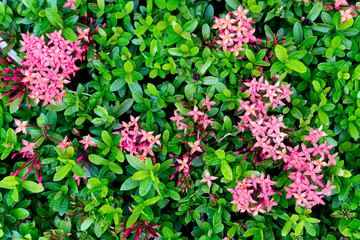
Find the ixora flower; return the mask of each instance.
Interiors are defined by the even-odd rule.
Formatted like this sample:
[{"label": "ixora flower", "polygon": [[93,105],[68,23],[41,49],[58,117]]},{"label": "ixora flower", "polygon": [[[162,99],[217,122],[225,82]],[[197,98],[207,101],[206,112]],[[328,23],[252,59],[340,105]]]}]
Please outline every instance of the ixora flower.
[{"label": "ixora flower", "polygon": [[118,125],[125,128],[120,131],[115,131],[114,134],[121,134],[121,137],[119,141],[119,148],[122,152],[124,150],[128,152],[132,155],[138,156],[141,160],[145,162],[148,155],[152,156],[154,162],[156,161],[155,156],[153,150],[152,150],[155,144],[161,147],[161,144],[159,140],[161,136],[161,134],[154,136],[152,131],[148,132],[141,128],[138,122],[140,117],[136,117],[130,116],[130,122],[126,123],[127,122],[121,122],[123,123]]},{"label": "ixora flower", "polygon": [[[29,98],[35,99],[35,106],[43,99],[43,106],[50,104],[54,105],[61,103],[62,99],[65,95],[64,84],[70,83],[70,74],[74,75],[79,69],[75,64],[76,60],[84,60],[83,54],[87,48],[80,46],[81,41],[72,42],[64,39],[62,36],[62,29],[46,35],[49,40],[47,43],[44,35],[37,37],[29,33],[21,35],[23,40],[20,42],[22,46],[19,52],[25,52],[24,60],[22,62],[22,67],[18,66],[14,63],[16,67],[12,66],[11,62],[6,64],[10,67],[0,71],[0,75],[5,75],[2,86],[12,88],[9,92],[2,95],[2,97],[12,94],[9,100],[8,104],[12,103],[15,99],[22,97],[19,107],[27,95],[30,106]],[[85,32],[82,37],[86,38]]]},{"label": "ixora flower", "polygon": [[[238,9],[234,11],[230,12],[223,18],[214,17],[215,22],[216,24],[212,26],[212,29],[219,29],[219,35],[217,36],[221,39],[215,42],[221,45],[224,52],[228,50],[229,51],[234,52],[235,57],[237,57],[240,51],[244,51],[246,49],[241,47],[243,44],[252,43],[259,40],[254,36],[255,29],[250,25],[254,23],[251,17],[247,19],[246,15],[250,10],[244,10],[240,4]],[[234,15],[237,18],[233,18]]]},{"label": "ixora flower", "polygon": [[15,120],[15,124],[19,127],[15,129],[15,134],[21,131],[23,134],[27,135],[26,130],[26,128],[28,121],[25,121],[21,122],[21,121],[17,119],[13,119]]},{"label": "ixora flower", "polygon": [[84,150],[86,150],[89,146],[93,146],[97,147],[96,143],[92,141],[91,140],[90,134],[88,134],[86,138],[86,140],[80,140],[79,142],[84,144]]},{"label": "ixora flower", "polygon": [[256,216],[259,212],[264,213],[266,208],[269,213],[272,207],[278,205],[274,200],[274,198],[271,198],[275,193],[271,186],[275,185],[277,183],[270,180],[270,176],[265,177],[264,173],[261,173],[260,177],[256,177],[254,173],[251,178],[245,178],[241,181],[237,181],[238,183],[234,189],[228,188],[228,191],[233,194],[233,201],[230,202],[236,205],[237,211],[242,212],[246,211]]},{"label": "ixora flower", "polygon": [[75,0],[67,0],[67,1],[63,6],[63,8],[70,6],[71,6],[71,7],[75,12],[76,8],[74,3],[77,1]]},{"label": "ixora flower", "polygon": [[201,181],[200,179],[200,182],[206,182],[209,188],[211,188],[212,182],[212,181],[217,179],[217,177],[212,176],[211,177],[209,172],[205,170],[205,179],[204,177]]}]

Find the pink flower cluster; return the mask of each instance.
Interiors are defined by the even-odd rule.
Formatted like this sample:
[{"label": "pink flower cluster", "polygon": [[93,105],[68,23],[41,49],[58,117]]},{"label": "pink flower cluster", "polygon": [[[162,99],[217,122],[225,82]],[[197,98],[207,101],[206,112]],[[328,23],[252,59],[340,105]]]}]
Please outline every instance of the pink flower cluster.
[{"label": "pink flower cluster", "polygon": [[224,52],[228,49],[228,51],[234,52],[235,57],[237,57],[240,51],[246,50],[242,48],[242,45],[250,42],[251,43],[257,41],[257,39],[254,35],[255,29],[250,25],[254,23],[251,18],[247,18],[246,15],[250,10],[243,10],[243,8],[240,4],[239,9],[229,12],[224,19],[222,18],[214,17],[216,24],[211,27],[214,29],[219,29],[220,34],[219,35],[220,40],[215,41],[221,45]]},{"label": "pink flower cluster", "polygon": [[267,213],[271,210],[272,206],[278,205],[271,196],[275,194],[275,192],[271,186],[276,184],[276,182],[270,180],[269,174],[266,178],[262,172],[260,177],[256,177],[254,173],[251,178],[245,178],[241,181],[237,181],[238,183],[234,189],[228,188],[228,191],[233,194],[233,201],[229,202],[236,205],[237,211],[242,212],[246,211],[256,216],[259,212],[264,213],[265,211],[265,207],[267,207]]},{"label": "pink flower cluster", "polygon": [[[192,108],[194,104],[193,101],[187,102],[182,98],[182,105],[189,110],[187,113],[188,116],[183,117],[178,115],[178,110],[174,110],[174,116],[169,119],[175,121],[177,129],[184,132],[184,136],[177,134],[178,137],[182,139],[186,147],[188,153],[183,155],[182,157],[178,157],[171,154],[169,155],[176,159],[177,163],[171,165],[174,166],[178,165],[175,172],[170,179],[173,179],[176,174],[183,171],[177,185],[183,184],[184,191],[187,191],[187,186],[193,187],[189,178],[190,167],[192,162],[194,158],[197,158],[201,155],[205,154],[202,149],[206,146],[200,144],[204,137],[206,142],[208,140],[207,135],[214,132],[208,130],[208,128],[212,126],[213,119],[208,117],[207,113],[203,113],[206,108],[210,112],[212,104],[213,105],[217,103],[213,101],[210,101],[209,96],[206,96],[205,101],[200,103],[203,107],[199,109],[196,105]],[[186,141],[185,138],[186,136],[190,137],[195,135],[196,141],[192,140]]]},{"label": "pink flower cluster", "polygon": [[[273,110],[278,105],[285,105],[282,101],[284,99],[290,103],[290,96],[293,92],[290,89],[290,84],[286,86],[282,83],[282,88],[279,88],[279,81],[274,85],[269,83],[266,79],[263,83],[264,77],[263,74],[257,81],[256,77],[252,80],[245,81],[245,86],[240,89],[248,88],[246,91],[249,95],[250,101],[244,101],[239,99],[240,106],[237,111],[245,111],[239,118],[243,120],[238,123],[243,133],[247,127],[255,138],[255,141],[251,147],[242,149],[242,150],[235,153],[248,152],[243,161],[252,154],[254,154],[253,162],[257,165],[258,163],[258,156],[260,156],[262,164],[265,159],[271,158],[275,161],[283,158],[283,153],[280,149],[285,147],[283,143],[284,138],[288,136],[284,131],[286,127],[282,121],[284,117],[267,116],[268,108],[272,106]],[[244,140],[241,137],[240,140]],[[273,79],[275,82],[276,78]]]},{"label": "pink flower cluster", "polygon": [[[283,142],[284,138],[289,136],[286,133],[286,128],[283,122],[283,116],[277,117],[267,115],[267,110],[272,106],[273,110],[278,105],[284,105],[283,98],[290,103],[290,97],[293,93],[290,89],[290,85],[285,86],[283,83],[281,90],[279,87],[279,82],[271,84],[261,76],[258,81],[255,77],[252,81],[248,80],[244,82],[245,86],[241,88],[246,90],[249,95],[250,101],[239,100],[241,105],[238,110],[244,112],[240,117],[242,123],[238,123],[243,132],[248,128],[254,138],[254,143],[249,142],[242,138],[240,140],[246,141],[250,146],[234,153],[248,152],[243,161],[253,154],[253,160],[257,166],[259,156],[263,165],[265,159],[282,160],[285,162],[284,170],[296,169],[290,173],[288,177],[294,181],[285,189],[287,193],[286,197],[289,198],[293,197],[297,200],[295,205],[304,206],[310,208],[318,204],[325,204],[322,200],[324,192],[329,194],[331,189],[336,188],[328,181],[326,187],[320,180],[325,176],[321,175],[322,167],[336,164],[335,158],[337,154],[332,155],[328,152],[334,146],[328,145],[326,141],[322,144],[318,145],[318,140],[327,135],[321,129],[317,130],[311,129],[309,136],[303,138],[309,142],[306,146],[303,144],[292,147],[286,146]],[[314,147],[309,147],[310,142]],[[314,191],[321,188],[323,188],[319,191]],[[327,163],[324,158],[328,159]]]},{"label": "pink flower cluster", "polygon": [[32,34],[21,34],[23,39],[21,42],[22,47],[19,51],[26,52],[25,59],[22,63],[24,70],[20,70],[24,76],[22,82],[30,89],[30,97],[35,99],[36,106],[40,100],[44,100],[43,105],[44,106],[48,104],[56,105],[54,99],[57,99],[57,104],[61,103],[62,99],[65,95],[65,91],[63,90],[64,84],[70,83],[70,76],[71,74],[75,75],[75,71],[80,70],[75,64],[75,60],[82,60],[83,58],[82,54],[85,52],[85,48],[80,46],[81,41],[72,42],[64,39],[61,35],[63,31],[59,30],[49,34],[46,34],[49,40],[48,42],[45,42],[44,36],[37,37]]},{"label": "pink flower cluster", "polygon": [[[297,200],[296,205],[310,208],[318,204],[325,204],[322,200],[324,192],[328,195],[330,194],[330,190],[336,187],[330,185],[330,181],[327,181],[326,187],[322,182],[324,175],[320,175],[323,167],[327,167],[331,165],[336,165],[335,157],[339,154],[330,155],[329,150],[335,147],[330,145],[325,140],[323,144],[318,145],[318,141],[324,136],[326,136],[326,133],[322,132],[320,126],[319,130],[311,129],[310,134],[303,139],[309,141],[307,145],[302,144],[292,148],[287,146],[284,152],[284,170],[295,170],[289,173],[289,178],[294,181],[289,186],[284,188],[288,192],[285,198],[291,198],[292,196]],[[310,143],[314,146],[309,148]],[[319,191],[314,191],[319,189],[323,188]],[[328,161],[324,161],[326,157]]]},{"label": "pink flower cluster", "polygon": [[119,125],[124,128],[120,131],[113,132],[116,134],[121,134],[121,138],[119,142],[120,143],[119,148],[122,152],[124,150],[131,154],[136,156],[140,159],[145,162],[148,154],[153,157],[155,163],[155,158],[154,153],[152,150],[153,146],[156,144],[161,147],[161,144],[159,140],[161,134],[154,136],[153,131],[147,132],[139,126],[138,121],[140,117],[136,117],[130,116],[131,120],[129,123],[123,122]]}]

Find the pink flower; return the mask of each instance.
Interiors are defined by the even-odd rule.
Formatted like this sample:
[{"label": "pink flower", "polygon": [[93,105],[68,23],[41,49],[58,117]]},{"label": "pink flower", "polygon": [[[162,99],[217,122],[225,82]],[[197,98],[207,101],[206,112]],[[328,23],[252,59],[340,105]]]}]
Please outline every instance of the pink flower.
[{"label": "pink flower", "polygon": [[91,140],[90,134],[88,134],[86,138],[86,140],[81,140],[78,142],[85,144],[84,149],[85,151],[89,146],[90,145],[97,147],[96,143],[92,141]]},{"label": "pink flower", "polygon": [[21,131],[22,131],[23,134],[27,135],[26,130],[26,128],[28,121],[25,121],[21,122],[21,121],[17,119],[13,119],[15,120],[15,124],[18,126],[15,130],[15,134]]},{"label": "pink flower", "polygon": [[346,23],[346,20],[349,19],[353,20],[353,17],[351,17],[355,15],[355,13],[351,11],[354,11],[352,10],[354,9],[350,8],[346,10],[339,10],[339,11],[341,15],[341,21],[342,23]]},{"label": "pink flower", "polygon": [[19,152],[19,153],[23,153],[23,157],[27,156],[29,154],[30,158],[31,157],[34,155],[34,151],[35,143],[30,143],[24,139],[22,139],[22,144],[23,142],[24,146]]},{"label": "pink flower", "polygon": [[198,119],[198,117],[204,115],[204,113],[203,113],[199,111],[198,112],[198,107],[196,106],[194,106],[194,110],[193,111],[189,111],[187,114],[191,116],[193,116],[195,123]]},{"label": "pink flower", "polygon": [[171,117],[170,120],[175,121],[176,121],[176,125],[179,126],[179,121],[183,120],[185,118],[180,116],[179,116],[177,112],[179,111],[177,110],[175,110],[174,113],[174,117]]},{"label": "pink flower", "polygon": [[202,102],[201,105],[203,105],[207,107],[208,111],[210,111],[210,106],[215,104],[217,103],[213,101],[209,101],[209,97],[207,94],[205,102]]},{"label": "pink flower", "polygon": [[189,142],[188,141],[189,146],[190,144],[191,150],[190,154],[192,154],[197,151],[199,152],[203,152],[202,151],[200,147],[200,139],[194,142],[195,143]]},{"label": "pink flower", "polygon": [[80,185],[81,178],[85,180],[87,178],[85,176],[81,177],[78,177],[78,176],[74,174],[73,177],[74,179],[77,183],[77,185]]},{"label": "pink flower", "polygon": [[71,6],[71,7],[75,12],[76,8],[74,4],[75,1],[76,3],[76,0],[67,0],[67,1],[63,6],[63,8],[70,6]]},{"label": "pink flower", "polygon": [[218,177],[210,176],[209,172],[205,170],[205,175],[206,177],[199,181],[202,182],[206,182],[209,188],[211,188],[212,182],[212,180],[216,180],[217,178]]},{"label": "pink flower", "polygon": [[63,153],[64,153],[66,149],[66,147],[71,146],[72,144],[71,142],[67,142],[68,138],[69,137],[65,136],[64,140],[57,145],[57,147],[61,147],[62,154]]},{"label": "pink flower", "polygon": [[322,192],[327,194],[328,197],[330,194],[330,190],[335,189],[336,187],[335,185],[331,185],[331,181],[330,183],[329,179],[326,185],[322,191]]},{"label": "pink flower", "polygon": [[78,38],[79,39],[83,39],[87,42],[89,42],[89,38],[88,37],[90,30],[90,28],[88,28],[84,30],[80,29],[82,28],[77,27],[77,32],[79,33]]}]

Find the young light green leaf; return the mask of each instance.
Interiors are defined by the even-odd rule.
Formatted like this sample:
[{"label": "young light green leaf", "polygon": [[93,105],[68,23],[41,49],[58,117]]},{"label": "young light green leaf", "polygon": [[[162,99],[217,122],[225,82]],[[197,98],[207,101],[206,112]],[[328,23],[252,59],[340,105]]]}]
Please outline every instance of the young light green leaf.
[{"label": "young light green leaf", "polygon": [[72,164],[70,163],[68,163],[62,167],[58,170],[57,171],[54,176],[53,181],[58,181],[64,178],[68,173],[71,169],[72,168]]},{"label": "young light green leaf", "polygon": [[299,73],[303,73],[306,72],[306,68],[304,64],[303,63],[299,61],[294,59],[290,59],[289,62],[285,63],[285,66]]},{"label": "young light green leaf", "polygon": [[286,49],[285,47],[284,49],[284,47],[280,45],[276,45],[275,49],[275,53],[280,62],[285,63],[288,58],[288,53]]},{"label": "young light green leaf", "polygon": [[89,154],[89,158],[90,162],[96,165],[107,165],[109,164],[109,160],[107,160],[95,154],[91,154],[90,156]]},{"label": "young light green leaf", "polygon": [[43,191],[45,189],[39,185],[39,184],[32,181],[22,181],[21,184],[22,187],[29,191],[33,193],[38,193]]}]

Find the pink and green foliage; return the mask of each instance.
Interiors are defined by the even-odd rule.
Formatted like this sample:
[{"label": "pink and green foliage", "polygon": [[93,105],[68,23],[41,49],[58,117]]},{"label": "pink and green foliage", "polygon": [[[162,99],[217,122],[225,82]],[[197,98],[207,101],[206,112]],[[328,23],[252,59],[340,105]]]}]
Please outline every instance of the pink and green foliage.
[{"label": "pink and green foliage", "polygon": [[348,0],[322,1],[244,1],[241,5],[238,0],[212,1],[183,1],[161,0],[151,1],[111,0],[13,1],[0,2],[0,92],[0,183],[0,239],[133,239],[228,240],[253,238],[259,240],[317,239],[326,240],[360,238],[360,190],[359,162],[360,96],[360,53],[358,44],[360,31],[359,4]]}]

